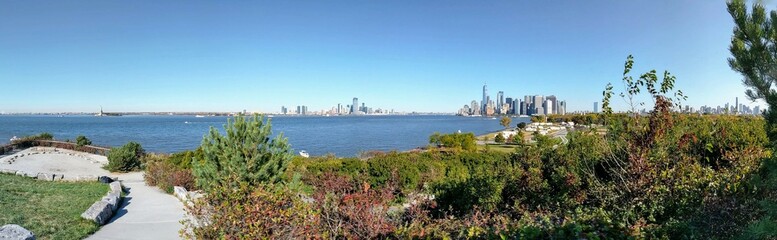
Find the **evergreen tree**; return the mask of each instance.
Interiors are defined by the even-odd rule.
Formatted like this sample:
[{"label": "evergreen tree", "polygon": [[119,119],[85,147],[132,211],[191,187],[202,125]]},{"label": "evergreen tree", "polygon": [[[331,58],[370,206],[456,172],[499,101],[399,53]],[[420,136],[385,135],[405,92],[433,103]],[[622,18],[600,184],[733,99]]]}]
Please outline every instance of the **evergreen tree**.
[{"label": "evergreen tree", "polygon": [[232,120],[228,120],[224,128],[227,134],[223,135],[215,128],[211,127],[210,132],[203,140],[201,147],[203,155],[193,163],[193,172],[197,179],[198,186],[207,192],[219,187],[231,189],[237,188],[244,184],[250,187],[266,182],[270,183],[280,181],[281,175],[285,170],[293,155],[286,138],[281,134],[272,139],[271,125],[269,119],[265,122],[263,117],[254,114],[253,119],[242,116],[237,116]]},{"label": "evergreen tree", "polygon": [[727,3],[728,10],[734,21],[735,25],[729,49],[732,55],[728,60],[732,69],[743,75],[742,83],[748,88],[745,93],[748,98],[753,101],[761,99],[768,103],[768,108],[763,115],[767,121],[767,133],[773,146],[777,146],[777,108],[777,91],[772,88],[777,77],[777,12],[771,11],[768,16],[765,9],[761,4],[754,4],[749,14],[744,0],[735,0]]},{"label": "evergreen tree", "polygon": [[[735,23],[732,40],[729,49],[732,55],[728,60],[732,69],[743,75],[742,83],[748,88],[745,93],[748,98],[753,101],[761,99],[768,103],[768,108],[763,114],[766,121],[766,131],[773,148],[777,148],[777,91],[773,88],[777,75],[777,11],[772,10],[768,15],[763,5],[756,3],[752,6],[752,10],[749,14],[744,0],[734,0],[727,3],[728,10]],[[760,219],[751,223],[740,238],[747,239],[770,239],[777,238],[777,189],[777,159],[773,158],[764,160],[759,173],[754,176],[752,180],[758,192],[762,215]]]}]

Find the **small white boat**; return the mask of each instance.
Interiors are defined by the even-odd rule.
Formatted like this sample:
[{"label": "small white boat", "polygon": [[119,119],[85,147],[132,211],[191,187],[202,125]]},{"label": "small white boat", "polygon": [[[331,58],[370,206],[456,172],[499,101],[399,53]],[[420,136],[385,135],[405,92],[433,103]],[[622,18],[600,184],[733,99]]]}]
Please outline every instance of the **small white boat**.
[{"label": "small white boat", "polygon": [[309,158],[309,154],[304,150],[303,150],[299,152],[300,156],[304,157],[305,158]]},{"label": "small white boat", "polygon": [[206,116],[202,115],[195,115],[196,118],[203,118]]}]

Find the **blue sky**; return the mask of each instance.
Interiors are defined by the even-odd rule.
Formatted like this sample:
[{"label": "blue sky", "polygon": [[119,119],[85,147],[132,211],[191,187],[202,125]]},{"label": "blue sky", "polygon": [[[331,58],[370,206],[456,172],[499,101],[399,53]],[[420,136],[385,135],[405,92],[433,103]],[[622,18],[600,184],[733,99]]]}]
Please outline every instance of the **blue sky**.
[{"label": "blue sky", "polygon": [[[677,87],[685,92],[690,106],[722,105],[738,97],[745,103],[741,77],[727,65],[728,50],[733,24],[722,1],[440,1],[108,1],[0,1],[0,82],[4,90],[0,95],[0,112],[44,112],[97,111],[100,105],[111,111],[251,111],[276,112],[283,106],[307,105],[312,110],[327,109],[339,103],[348,104],[354,96],[372,107],[411,111],[453,112],[474,99],[479,101],[482,84],[487,81],[492,97],[500,90],[513,97],[533,94],[554,95],[568,103],[568,111],[591,110],[593,101],[600,101],[603,88],[609,81],[619,88],[625,57],[632,53],[635,57],[635,75],[651,69],[668,70],[677,77]],[[619,99],[615,107],[623,108]]]}]

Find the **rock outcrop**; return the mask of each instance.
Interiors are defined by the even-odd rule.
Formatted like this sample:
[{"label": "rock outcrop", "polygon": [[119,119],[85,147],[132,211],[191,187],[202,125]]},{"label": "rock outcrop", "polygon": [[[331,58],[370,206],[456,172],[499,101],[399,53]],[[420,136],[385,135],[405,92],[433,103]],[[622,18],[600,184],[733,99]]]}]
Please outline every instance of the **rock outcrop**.
[{"label": "rock outcrop", "polygon": [[35,240],[36,238],[32,232],[18,225],[14,224],[8,224],[0,227],[0,239],[19,240]]}]

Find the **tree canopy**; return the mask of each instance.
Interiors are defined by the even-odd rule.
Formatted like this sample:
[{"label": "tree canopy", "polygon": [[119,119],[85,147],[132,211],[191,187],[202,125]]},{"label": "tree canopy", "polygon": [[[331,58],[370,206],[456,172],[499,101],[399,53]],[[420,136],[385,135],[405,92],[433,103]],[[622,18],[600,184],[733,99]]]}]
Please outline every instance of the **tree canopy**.
[{"label": "tree canopy", "polygon": [[222,135],[216,128],[211,128],[209,135],[205,136],[201,145],[202,157],[193,163],[193,172],[197,179],[198,186],[207,192],[212,189],[222,187],[227,189],[238,188],[243,184],[254,186],[264,183],[271,183],[280,181],[280,176],[285,170],[293,155],[287,139],[280,133],[273,139],[269,139],[272,134],[270,120],[266,120],[258,115],[254,115],[251,119],[243,116],[236,116],[233,120],[229,120],[224,127],[226,134]]}]

